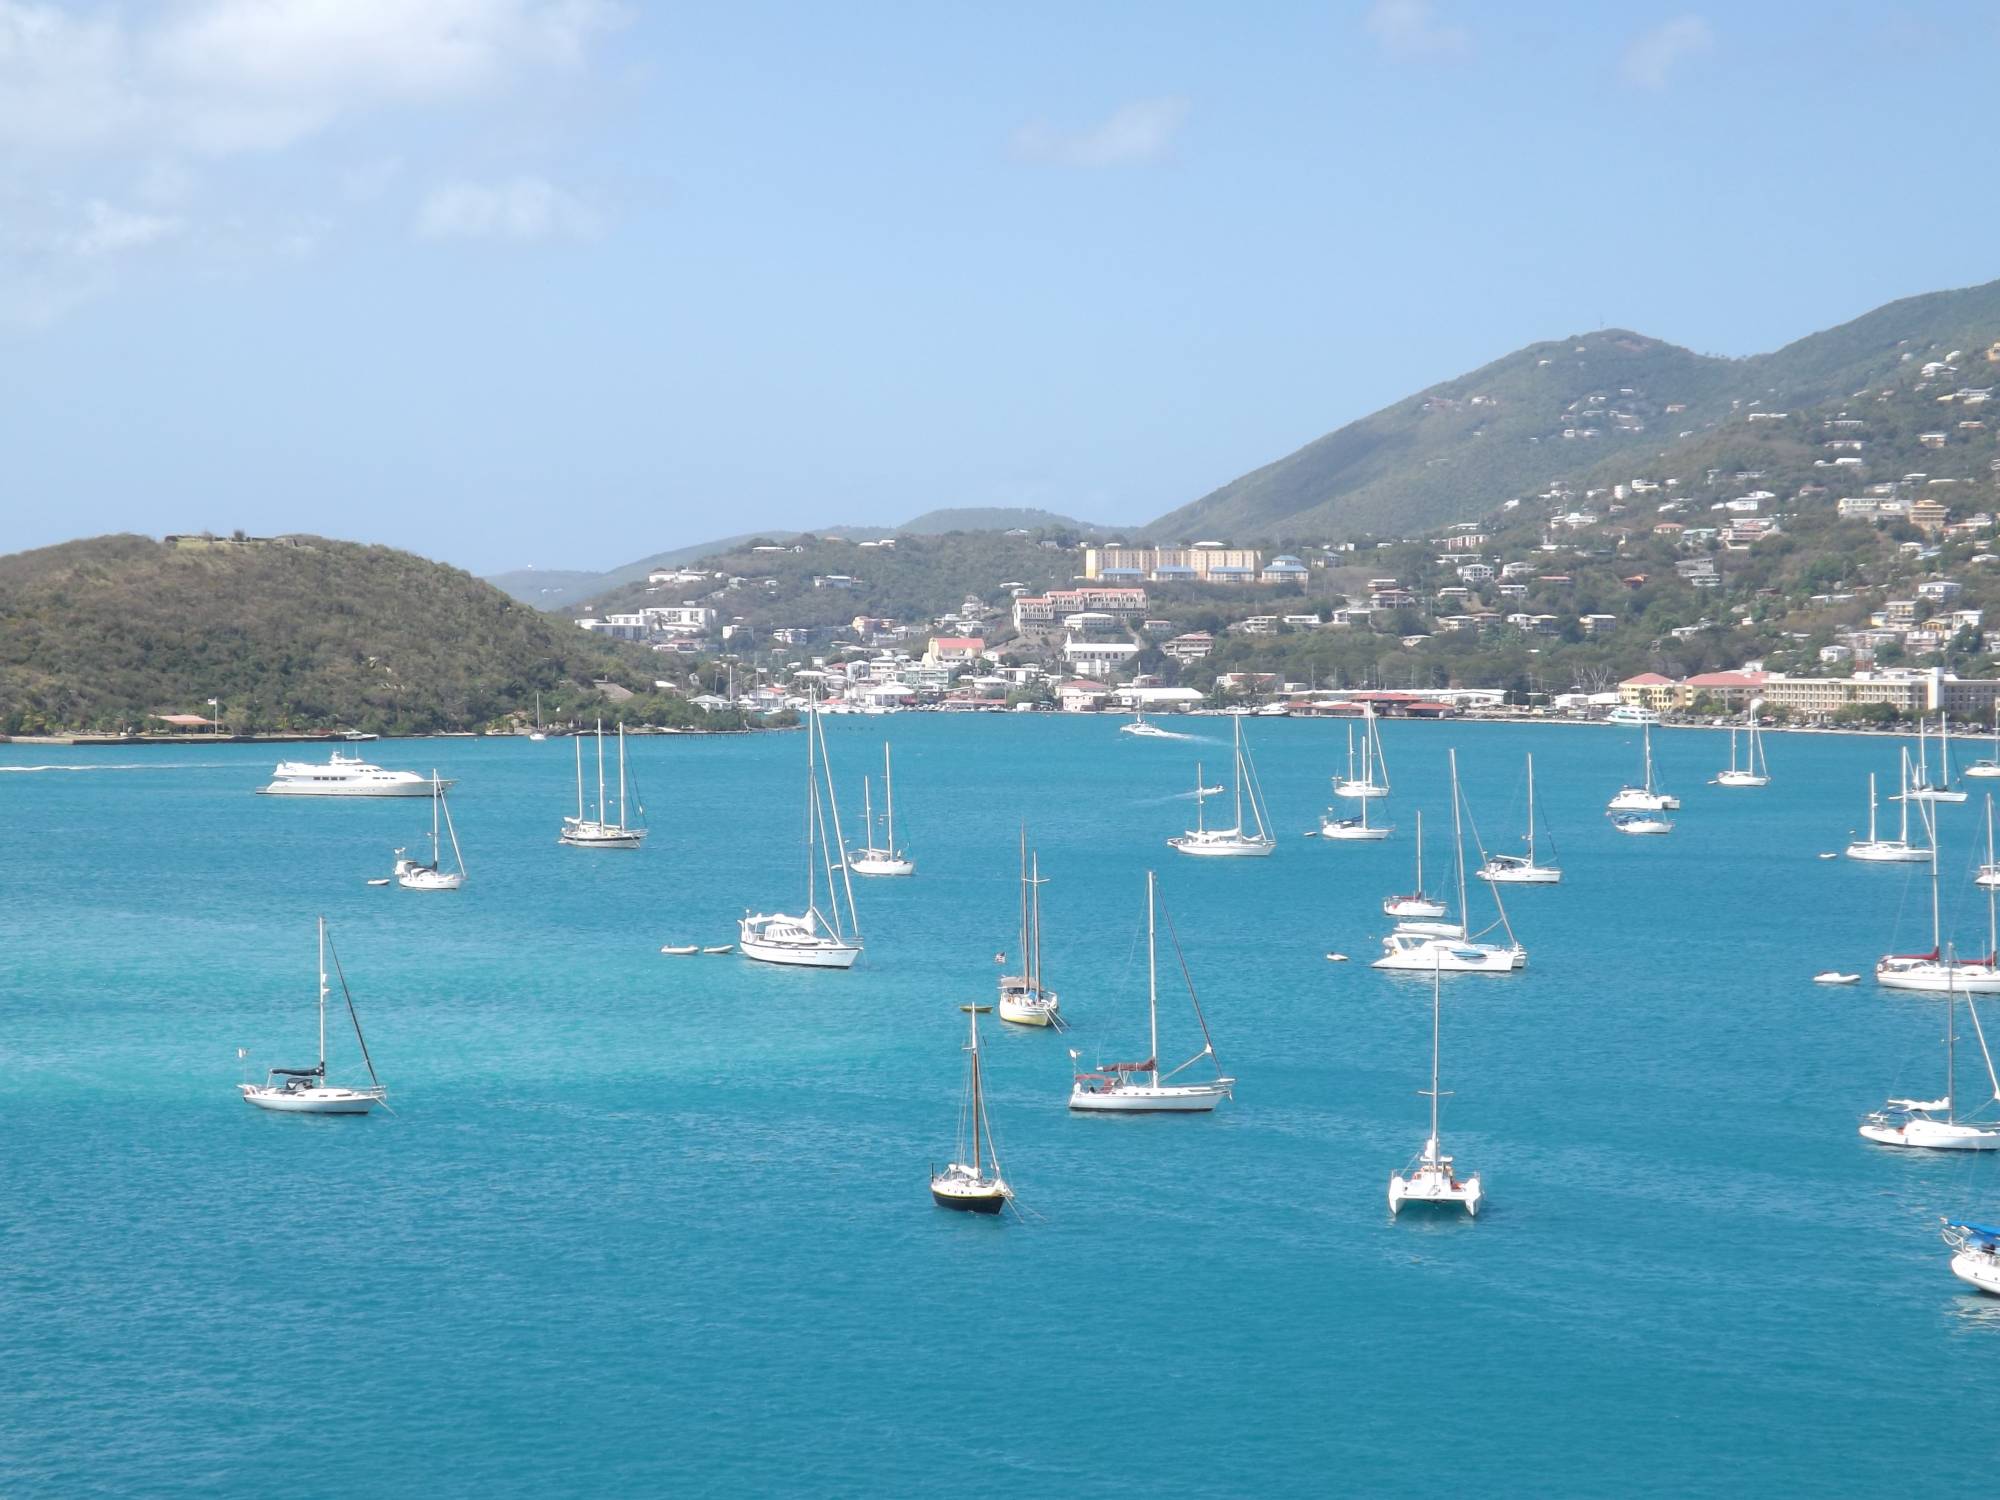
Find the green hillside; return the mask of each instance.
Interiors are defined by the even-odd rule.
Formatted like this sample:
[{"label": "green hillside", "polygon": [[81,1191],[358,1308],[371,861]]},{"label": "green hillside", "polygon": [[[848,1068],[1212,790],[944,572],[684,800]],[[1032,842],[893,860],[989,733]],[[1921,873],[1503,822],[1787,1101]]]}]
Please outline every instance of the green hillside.
[{"label": "green hillside", "polygon": [[651,682],[649,654],[614,646],[523,606],[466,573],[391,549],[306,537],[263,543],[213,542],[180,548],[137,535],[113,535],[0,557],[0,732],[144,727],[148,713],[202,713],[218,697],[230,729],[355,727],[393,733],[477,727],[511,711],[532,711],[538,688],[550,702],[575,702],[595,679],[610,676],[642,688]]},{"label": "green hillside", "polygon": [[1903,299],[1774,351],[1742,360],[1717,359],[1621,330],[1601,332],[1527,348],[1370,415],[1157,520],[1146,531],[1163,540],[1215,536],[1238,540],[1416,535],[1444,524],[1478,518],[1505,501],[1623,467],[1639,454],[1671,464],[1674,447],[1720,429],[1752,401],[1770,409],[1825,402],[1890,378],[1907,365],[1957,350],[1976,360],[2000,333],[2000,282]]}]

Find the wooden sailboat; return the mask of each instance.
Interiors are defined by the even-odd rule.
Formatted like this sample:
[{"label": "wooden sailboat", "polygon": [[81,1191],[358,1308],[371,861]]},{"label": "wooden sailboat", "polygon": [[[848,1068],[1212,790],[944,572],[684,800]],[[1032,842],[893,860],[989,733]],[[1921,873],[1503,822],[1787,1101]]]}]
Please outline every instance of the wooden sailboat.
[{"label": "wooden sailboat", "polygon": [[576,741],[577,814],[564,819],[558,843],[575,847],[599,849],[638,849],[647,833],[647,829],[627,823],[627,772],[624,728],[621,721],[617,733],[618,765],[618,803],[616,821],[609,820],[607,814],[604,739],[601,718],[596,725],[597,753],[597,799],[594,817],[585,817],[584,787],[580,735]]},{"label": "wooden sailboat", "polygon": [[[807,884],[805,908],[800,915],[747,913],[739,922],[739,948],[746,958],[781,965],[835,969],[850,969],[863,950],[831,773],[827,763],[822,717],[815,693],[809,699],[806,721],[807,771],[805,830]],[[820,879],[825,881],[825,905],[820,904]]]},{"label": "wooden sailboat", "polygon": [[[426,891],[451,891],[461,889],[466,879],[465,866],[445,798],[444,788],[434,770],[433,825],[430,831],[431,857],[427,864],[407,858],[404,849],[397,849],[393,877],[402,888]],[[440,819],[442,815],[443,832],[448,835],[454,858],[454,869],[444,870],[441,860]]]},{"label": "wooden sailboat", "polygon": [[1533,761],[1531,752],[1527,757],[1527,813],[1524,856],[1496,853],[1488,856],[1476,872],[1478,877],[1491,883],[1526,884],[1559,884],[1562,877],[1560,868],[1536,863],[1536,828]]},{"label": "wooden sailboat", "polygon": [[[1267,857],[1275,847],[1275,839],[1268,830],[1260,787],[1243,741],[1241,716],[1233,716],[1235,822],[1229,829],[1208,830],[1201,820],[1202,798],[1197,798],[1197,828],[1166,842],[1180,854],[1204,857]],[[1245,827],[1246,810],[1254,828]]]},{"label": "wooden sailboat", "polygon": [[[1176,940],[1174,945],[1193,1010],[1205,1040],[1203,1048],[1177,1067],[1162,1074],[1159,1065],[1156,929],[1156,883],[1153,871],[1147,871],[1147,903],[1149,1054],[1144,1061],[1115,1063],[1074,1074],[1069,1106],[1071,1110],[1091,1112],[1211,1112],[1222,1098],[1233,1096],[1234,1079],[1221,1074],[1208,1029]],[[1173,1080],[1203,1058],[1216,1070],[1212,1079],[1178,1083]]]},{"label": "wooden sailboat", "polygon": [[997,1007],[1001,1021],[1038,1027],[1061,1026],[1058,994],[1043,984],[1041,972],[1041,925],[1039,887],[1046,881],[1039,876],[1038,853],[1031,858],[1025,848],[1025,825],[1021,834],[1020,905],[1020,938],[1021,972],[1000,978]]},{"label": "wooden sailboat", "polygon": [[930,1177],[930,1188],[934,1203],[945,1208],[982,1214],[997,1214],[1012,1197],[1012,1190],[1002,1177],[985,1105],[978,1032],[978,1015],[990,1012],[991,1006],[963,1005],[959,1008],[970,1016],[969,1058],[967,1095],[961,1116],[957,1159]]},{"label": "wooden sailboat", "polygon": [[1421,1092],[1430,1098],[1430,1131],[1423,1148],[1403,1174],[1390,1176],[1388,1187],[1388,1203],[1393,1216],[1405,1205],[1416,1203],[1463,1206],[1470,1217],[1476,1215],[1484,1193],[1477,1173],[1463,1179],[1456,1176],[1452,1157],[1441,1152],[1438,1103],[1445,1093],[1440,1088],[1441,968],[1434,968],[1431,1065],[1430,1088]]},{"label": "wooden sailboat", "polygon": [[896,844],[894,814],[893,785],[889,743],[883,744],[886,817],[882,842],[876,843],[876,832],[868,781],[864,777],[864,835],[867,840],[866,846],[849,852],[847,864],[854,874],[866,876],[908,876],[914,874],[914,863]]},{"label": "wooden sailboat", "polygon": [[354,1004],[335,953],[333,960],[358,1045],[371,1081],[366,1089],[329,1084],[326,1012],[329,992],[327,962],[331,950],[324,918],[318,919],[318,1061],[313,1069],[270,1068],[265,1084],[239,1083],[240,1095],[251,1105],[272,1112],[335,1115],[363,1115],[386,1099],[386,1092],[375,1072]]}]

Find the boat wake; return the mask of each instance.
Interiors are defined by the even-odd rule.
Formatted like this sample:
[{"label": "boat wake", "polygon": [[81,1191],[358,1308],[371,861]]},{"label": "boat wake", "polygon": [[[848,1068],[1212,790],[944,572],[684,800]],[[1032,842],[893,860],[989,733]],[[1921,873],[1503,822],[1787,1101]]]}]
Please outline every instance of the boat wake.
[{"label": "boat wake", "polygon": [[194,763],[170,763],[148,762],[127,764],[59,764],[37,765],[0,765],[0,773],[94,772],[101,771],[180,770],[189,769],[217,769],[213,766]]}]

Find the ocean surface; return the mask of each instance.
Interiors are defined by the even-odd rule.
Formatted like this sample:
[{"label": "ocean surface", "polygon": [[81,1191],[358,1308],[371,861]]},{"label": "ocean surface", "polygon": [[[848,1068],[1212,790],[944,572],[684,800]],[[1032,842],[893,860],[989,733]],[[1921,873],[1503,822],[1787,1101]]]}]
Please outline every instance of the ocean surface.
[{"label": "ocean surface", "polygon": [[[1983,1392],[2000,1359],[2000,1308],[1949,1275],[1938,1215],[2000,1216],[2000,1161],[1870,1148],[1854,1125],[1887,1094],[1943,1088],[1939,1002],[1808,982],[1930,941],[1922,870],[1818,860],[1864,819],[1866,772],[1894,779],[1894,740],[1772,734],[1769,789],[1715,789],[1721,734],[1658,732],[1660,779],[1686,803],[1670,838],[1615,835],[1601,807],[1639,769],[1636,730],[1389,722],[1392,839],[1376,845],[1309,840],[1346,744],[1342,725],[1257,719],[1247,727],[1281,847],[1266,861],[1189,861],[1164,846],[1188,821],[1196,761],[1227,777],[1227,719],[1187,720],[1198,740],[1133,740],[1110,717],[906,715],[827,722],[850,838],[884,737],[894,742],[899,832],[919,864],[913,880],[857,882],[867,956],[846,975],[659,954],[665,942],[732,943],[742,909],[797,909],[805,739],[798,734],[632,741],[652,837],[637,854],[560,849],[554,834],[573,797],[570,743],[452,739],[367,746],[384,765],[445,773],[472,881],[456,896],[367,887],[429,823],[425,802],[260,799],[270,748],[0,749],[0,1495],[244,1494],[1250,1495],[1451,1489],[1502,1495],[1972,1492],[1992,1478]],[[1566,883],[1507,896],[1527,972],[1445,980],[1445,1144],[1488,1188],[1479,1220],[1386,1211],[1385,1186],[1425,1135],[1429,981],[1374,972],[1383,897],[1410,884],[1414,812],[1425,809],[1431,888],[1449,885],[1448,748],[1487,848],[1518,847],[1526,751]],[[986,1030],[992,1125],[1024,1214],[986,1221],[934,1209],[925,1178],[950,1153],[963,1081],[961,1002],[992,1000],[996,951],[1015,949],[1017,829],[1025,818],[1044,871],[1045,971],[1073,1031]],[[1144,1055],[1144,871],[1155,868],[1236,1097],[1212,1117],[1072,1118],[1068,1061]],[[361,1120],[270,1116],[238,1099],[244,1068],[312,1062],[315,915],[326,915],[394,1110]],[[1987,908],[1969,882],[1983,839],[1978,799],[1943,810],[1946,940],[1983,951]],[[1163,962],[1163,1054],[1197,1050],[1191,1014]],[[350,1038],[335,1027],[335,1074],[360,1077]]]}]

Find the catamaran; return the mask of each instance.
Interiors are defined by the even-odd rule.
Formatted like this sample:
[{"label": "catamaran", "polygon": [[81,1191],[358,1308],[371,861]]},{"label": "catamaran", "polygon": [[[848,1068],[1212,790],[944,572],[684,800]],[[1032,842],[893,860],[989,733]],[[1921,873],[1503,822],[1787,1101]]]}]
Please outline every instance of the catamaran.
[{"label": "catamaran", "polygon": [[1461,1180],[1455,1173],[1452,1157],[1440,1151],[1439,1101],[1444,1095],[1439,1080],[1439,1044],[1441,1024],[1441,967],[1433,967],[1433,982],[1431,1079],[1429,1089],[1422,1091],[1431,1101],[1430,1131],[1422,1150],[1401,1175],[1392,1174],[1388,1184],[1388,1203],[1393,1217],[1407,1203],[1462,1205],[1469,1216],[1476,1216],[1483,1194],[1477,1172]]},{"label": "catamaran", "polygon": [[1946,1222],[1942,1231],[1944,1241],[1954,1252],[1950,1265],[1953,1274],[1983,1292],[2000,1296],[2000,1228],[1971,1222]]},{"label": "catamaran", "polygon": [[1039,887],[1046,881],[1039,876],[1038,853],[1031,860],[1025,846],[1025,825],[1021,837],[1020,900],[1020,926],[1019,937],[1022,969],[1018,974],[1003,975],[999,981],[997,1008],[1000,1020],[1020,1025],[1061,1027],[1058,994],[1043,984],[1041,973],[1041,925]]},{"label": "catamaran", "polygon": [[1739,769],[1737,761],[1738,728],[1730,726],[1730,763],[1728,768],[1717,773],[1713,784],[1724,787],[1756,788],[1768,785],[1770,780],[1755,704],[1752,705],[1747,715],[1747,744],[1744,766]]},{"label": "catamaran", "polygon": [[[466,879],[465,866],[445,799],[443,785],[434,772],[433,824],[430,834],[431,857],[427,864],[406,857],[405,849],[397,848],[393,877],[403,888],[427,891],[451,891],[461,889]],[[454,868],[446,871],[441,865],[440,815],[454,855]]]},{"label": "catamaran", "polygon": [[989,1012],[992,1007],[967,1004],[959,1007],[970,1016],[969,1064],[966,1100],[962,1107],[956,1158],[941,1171],[932,1172],[929,1188],[936,1206],[981,1214],[998,1214],[1012,1197],[1012,1191],[1002,1176],[985,1106],[978,1032],[978,1015]]},{"label": "catamaran", "polygon": [[[1234,716],[1234,777],[1235,823],[1228,829],[1207,829],[1202,817],[1205,797],[1197,795],[1197,828],[1167,841],[1168,846],[1185,855],[1205,857],[1268,857],[1277,843],[1269,831],[1260,788],[1249,756],[1243,744],[1241,716]],[[1246,830],[1244,820],[1246,805],[1255,831]]]},{"label": "catamaran", "polygon": [[864,777],[864,833],[869,842],[861,849],[848,851],[848,865],[854,874],[866,876],[908,876],[914,874],[914,862],[896,845],[894,820],[893,787],[889,744],[884,742],[884,774],[886,817],[881,844],[875,842],[876,825],[874,821],[868,782]]},{"label": "catamaran", "polygon": [[644,827],[629,825],[626,820],[627,774],[624,726],[621,720],[617,734],[618,758],[618,814],[615,822],[607,820],[606,777],[601,718],[596,724],[597,756],[597,798],[594,817],[586,818],[580,734],[575,740],[577,812],[574,817],[565,817],[558,842],[568,846],[599,849],[638,849],[648,832]]},{"label": "catamaran", "polygon": [[1607,805],[1607,812],[1656,812],[1680,809],[1680,801],[1675,797],[1656,788],[1650,736],[1651,724],[1642,727],[1643,780],[1639,786],[1626,785],[1617,792]]},{"label": "catamaran", "polygon": [[1910,775],[1904,791],[1904,796],[1921,801],[1963,803],[1968,795],[1964,790],[1950,790],[1949,741],[1948,719],[1940,712],[1938,741],[1940,768],[1937,779],[1933,781],[1927,759],[1926,721],[1920,716],[1918,723],[1918,753],[1914,771]]},{"label": "catamaran", "polygon": [[1142,710],[1135,710],[1132,721],[1120,726],[1120,733],[1141,737],[1152,737],[1173,738],[1177,737],[1172,732],[1162,729],[1146,720]]},{"label": "catamaran", "polygon": [[1875,964],[1875,981],[1884,988],[1929,992],[2000,993],[2000,916],[1996,912],[1996,890],[1987,887],[1988,921],[1987,956],[1976,960],[1944,955],[1941,945],[1941,921],[1936,811],[1922,803],[1918,811],[1928,833],[1932,950],[1922,954],[1886,955]]},{"label": "catamaran", "polygon": [[1379,721],[1371,706],[1365,704],[1360,762],[1357,773],[1353,732],[1350,722],[1348,741],[1348,771],[1347,776],[1336,780],[1334,790],[1339,797],[1367,799],[1388,796],[1390,789],[1379,733]]},{"label": "catamaran", "polygon": [[[1177,1067],[1163,1074],[1159,1066],[1155,875],[1147,871],[1147,903],[1149,1054],[1144,1061],[1115,1063],[1074,1074],[1069,1109],[1092,1112],[1211,1112],[1222,1098],[1233,1096],[1234,1079],[1221,1074],[1211,1038],[1169,918],[1169,931],[1194,1013],[1204,1038],[1203,1048]],[[1189,1082],[1174,1082],[1179,1075],[1204,1058],[1215,1068],[1215,1077]],[[1074,1063],[1078,1055],[1073,1048],[1070,1055]]]},{"label": "catamaran", "polygon": [[[1470,933],[1462,816],[1463,801],[1458,782],[1455,749],[1449,752],[1454,834],[1457,916],[1456,922],[1412,920],[1400,921],[1382,941],[1384,952],[1371,966],[1383,970],[1489,973],[1505,974],[1526,968],[1527,951],[1514,937],[1497,887],[1489,885],[1498,919],[1478,933]],[[1506,943],[1479,941],[1496,926],[1506,932]]]},{"label": "catamaran", "polygon": [[[805,847],[808,880],[803,915],[748,913],[739,922],[739,947],[745,958],[781,965],[839,969],[850,969],[863,949],[846,859],[835,860],[836,853],[844,848],[830,764],[826,758],[823,723],[816,693],[809,697],[806,720],[807,772]],[[820,909],[819,882],[823,873],[826,885],[826,910]]]},{"label": "catamaran", "polygon": [[[1868,829],[1866,839],[1853,839],[1844,850],[1848,858],[1866,862],[1920,862],[1931,858],[1930,850],[1926,846],[1912,844],[1908,837],[1909,799],[1898,795],[1899,817],[1899,835],[1893,840],[1878,837],[1877,818],[1878,799],[1875,774],[1869,774]],[[1908,773],[1908,753],[1905,749],[1902,753],[1902,776],[1906,782]]]},{"label": "catamaran", "polygon": [[1965,767],[1962,773],[1967,778],[1989,778],[2000,777],[2000,698],[1993,704],[1993,727],[1992,748],[1988,756]]},{"label": "catamaran", "polygon": [[1475,874],[1487,882],[1520,884],[1555,884],[1561,881],[1562,873],[1559,867],[1538,864],[1536,860],[1536,829],[1532,753],[1527,755],[1527,823],[1524,837],[1525,855],[1489,854]]},{"label": "catamaran", "polygon": [[[1865,1139],[1889,1146],[1949,1150],[2000,1150],[2000,1125],[1959,1121],[1956,1115],[1955,1036],[1956,989],[1947,970],[1945,1020],[1946,1090],[1940,1099],[1890,1098],[1882,1109],[1870,1113],[1858,1128]],[[1969,994],[1966,1002],[1986,1065],[1993,1103],[2000,1103],[2000,1086],[1973,999]]]},{"label": "catamaran", "polygon": [[297,761],[278,762],[272,782],[258,791],[261,795],[284,796],[349,797],[432,796],[435,786],[453,784],[423,777],[414,772],[386,770],[355,755],[346,755],[335,749],[326,764]]},{"label": "catamaran", "polygon": [[356,1039],[371,1081],[366,1089],[329,1084],[326,1014],[329,991],[327,965],[330,949],[324,916],[318,920],[318,1062],[310,1069],[270,1068],[265,1084],[240,1083],[241,1096],[255,1107],[275,1112],[334,1115],[364,1115],[386,1099],[386,1090],[377,1077],[337,955],[332,955]]},{"label": "catamaran", "polygon": [[1391,917],[1425,919],[1443,917],[1447,910],[1445,903],[1426,893],[1423,876],[1423,814],[1419,810],[1416,815],[1416,864],[1414,885],[1411,893],[1387,897],[1382,904],[1383,913]]}]

